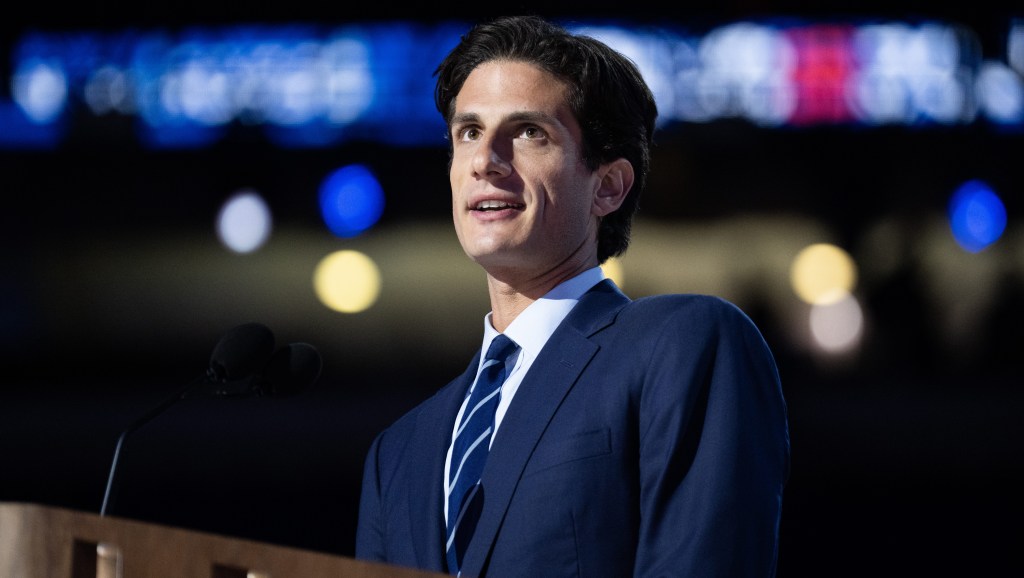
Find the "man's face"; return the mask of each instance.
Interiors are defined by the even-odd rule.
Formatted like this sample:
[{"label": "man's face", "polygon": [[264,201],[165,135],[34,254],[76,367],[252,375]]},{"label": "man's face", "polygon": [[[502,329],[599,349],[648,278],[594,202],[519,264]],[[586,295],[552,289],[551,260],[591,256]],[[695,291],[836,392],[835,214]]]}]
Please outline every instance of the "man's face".
[{"label": "man's face", "polygon": [[596,264],[597,217],[593,211],[593,200],[600,183],[599,176],[586,168],[580,157],[581,131],[566,102],[566,86],[552,75],[524,62],[492,61],[480,65],[468,77],[456,99],[451,131],[453,154],[450,173],[454,226],[465,253],[495,277],[514,275],[518,278],[530,278]]}]

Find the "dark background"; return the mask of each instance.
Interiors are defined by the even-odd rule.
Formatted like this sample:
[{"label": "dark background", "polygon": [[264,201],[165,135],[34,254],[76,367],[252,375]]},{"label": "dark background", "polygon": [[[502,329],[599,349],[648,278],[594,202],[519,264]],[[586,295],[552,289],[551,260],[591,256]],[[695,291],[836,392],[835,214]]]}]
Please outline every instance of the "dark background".
[{"label": "dark background", "polygon": [[[390,201],[380,228],[449,223],[444,149],[348,144],[327,149],[283,151],[245,135],[196,152],[147,152],[109,123],[101,129],[83,125],[56,151],[0,150],[4,276],[3,388],[0,392],[0,498],[99,512],[117,437],[129,424],[204,372],[217,338],[236,323],[259,319],[274,328],[279,342],[310,340],[324,353],[324,372],[313,386],[295,398],[185,399],[130,436],[124,450],[111,514],[352,556],[362,460],[374,434],[462,370],[472,353],[487,306],[483,277],[452,297],[405,295],[420,308],[455,306],[468,321],[426,328],[428,338],[445,344],[445,354],[416,352],[403,335],[423,332],[410,303],[365,321],[309,314],[287,296],[248,301],[242,285],[264,296],[277,277],[262,274],[258,259],[209,273],[187,268],[188,253],[208,227],[223,190],[257,182],[275,204],[283,224],[298,232],[317,226],[312,199],[295,194],[338,163],[365,160],[379,167],[385,189],[409,196]],[[793,468],[782,519],[779,576],[1019,575],[1021,571],[1024,410],[1020,256],[1006,255],[1018,262],[1017,276],[1007,276],[968,344],[947,342],[939,337],[944,311],[929,306],[924,279],[912,268],[865,287],[862,301],[873,310],[873,332],[855,361],[838,367],[827,365],[793,344],[783,314],[766,301],[736,297],[762,329],[777,356],[790,411]],[[653,223],[713,223],[738,215],[802,214],[828,227],[841,245],[855,249],[880,215],[897,215],[913,235],[947,200],[933,192],[982,175],[1001,191],[1009,213],[1008,237],[1020,228],[1023,136],[982,127],[770,130],[731,120],[674,129],[660,136],[643,217]],[[155,10],[113,1],[67,11],[33,7],[0,22],[5,50],[25,29],[66,30],[294,21],[340,22],[371,19],[472,20],[499,12],[453,5],[393,10],[293,2],[275,8],[187,2]],[[813,8],[797,3],[748,1],[681,9],[570,2],[545,15],[714,23],[777,15],[832,19],[857,16],[952,19],[973,28],[995,57],[1014,13],[976,3],[848,2]],[[123,255],[127,247],[156,247],[165,255],[159,279],[175,278],[188,292],[137,301],[118,286],[145,287],[145,272],[112,270],[110,281],[85,283],[83,255]],[[192,302],[188,295],[223,292],[226,286],[242,304],[226,311]],[[528,5],[500,5],[504,13],[534,10]],[[675,179],[685,194],[659,194]],[[971,279],[953,275],[939,284],[969,284]],[[314,243],[330,246],[333,241],[311,234]],[[39,273],[52,266],[62,275]]]}]

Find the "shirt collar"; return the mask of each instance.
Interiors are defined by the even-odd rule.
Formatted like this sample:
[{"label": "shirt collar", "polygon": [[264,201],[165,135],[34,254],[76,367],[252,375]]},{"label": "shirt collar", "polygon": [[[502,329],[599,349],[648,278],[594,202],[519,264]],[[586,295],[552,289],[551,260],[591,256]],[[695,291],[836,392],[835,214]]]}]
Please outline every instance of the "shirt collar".
[{"label": "shirt collar", "polygon": [[[558,326],[576,304],[582,295],[605,278],[603,270],[599,267],[593,267],[559,284],[520,313],[504,333],[521,347],[524,356],[535,357]],[[482,351],[486,351],[492,341],[498,334],[491,323],[492,311],[485,316]]]}]

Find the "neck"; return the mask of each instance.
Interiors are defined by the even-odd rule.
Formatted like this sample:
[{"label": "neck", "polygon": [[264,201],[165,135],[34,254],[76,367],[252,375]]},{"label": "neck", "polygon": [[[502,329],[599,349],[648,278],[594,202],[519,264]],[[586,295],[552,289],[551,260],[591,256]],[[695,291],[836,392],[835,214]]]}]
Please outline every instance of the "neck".
[{"label": "neck", "polygon": [[492,324],[497,331],[502,332],[528,307],[560,284],[597,265],[596,260],[577,263],[574,267],[566,267],[547,271],[539,275],[516,275],[509,271],[493,273],[489,271],[487,276],[492,315]]}]

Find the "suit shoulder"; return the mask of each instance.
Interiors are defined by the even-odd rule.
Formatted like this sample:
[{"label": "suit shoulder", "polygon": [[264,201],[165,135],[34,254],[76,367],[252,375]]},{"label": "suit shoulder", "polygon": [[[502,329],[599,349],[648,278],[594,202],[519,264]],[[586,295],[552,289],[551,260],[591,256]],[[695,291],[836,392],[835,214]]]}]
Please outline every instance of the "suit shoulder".
[{"label": "suit shoulder", "polygon": [[377,442],[382,447],[395,448],[402,447],[419,431],[429,430],[437,425],[437,421],[453,413],[474,376],[479,357],[474,356],[463,373],[435,391],[399,417],[377,435]]},{"label": "suit shoulder", "polygon": [[763,343],[764,337],[759,327],[739,306],[721,297],[702,294],[663,294],[638,298],[625,307],[617,319],[635,332],[639,332],[679,340],[689,343],[703,342],[708,343],[726,341],[732,343]]},{"label": "suit shoulder", "polygon": [[662,294],[643,297],[633,300],[625,309],[632,314],[647,318],[660,319],[677,316],[689,319],[693,321],[703,321],[714,324],[727,323],[750,323],[749,317],[735,304],[721,297],[702,294]]}]

